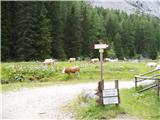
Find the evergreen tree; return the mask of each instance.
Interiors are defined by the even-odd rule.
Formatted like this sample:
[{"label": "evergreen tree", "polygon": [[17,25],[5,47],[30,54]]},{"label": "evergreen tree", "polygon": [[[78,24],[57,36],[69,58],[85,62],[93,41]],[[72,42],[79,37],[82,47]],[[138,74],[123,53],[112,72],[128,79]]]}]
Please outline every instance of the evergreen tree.
[{"label": "evergreen tree", "polygon": [[145,28],[144,34],[145,34],[144,38],[145,42],[144,45],[145,43],[144,54],[145,56],[151,58],[152,59],[156,59],[157,57],[157,53],[156,42],[156,38],[154,34],[154,29],[152,24],[150,23],[146,23]]},{"label": "evergreen tree", "polygon": [[66,12],[64,8],[66,6],[63,6],[63,3],[59,2],[49,2],[48,9],[50,17],[51,22],[51,26],[52,40],[52,55],[54,58],[58,58],[65,59],[66,57],[66,55],[64,49],[64,26],[65,22],[63,16],[64,18],[64,13]]},{"label": "evergreen tree", "polygon": [[90,2],[80,1],[60,2],[56,1],[44,2],[26,2],[8,1],[6,2],[2,1],[1,16],[1,28],[2,32],[1,39],[2,40],[1,49],[2,53],[1,53],[3,61],[10,60],[40,60],[51,57],[59,59],[65,59],[71,57],[90,57],[90,58],[99,56],[99,52],[93,48],[93,44],[99,43],[99,40],[103,39],[103,42],[109,44],[112,48],[109,53],[111,56],[116,54],[117,58],[123,59],[123,57],[130,58],[134,57],[138,55],[142,55],[147,58],[155,59],[160,52],[160,30],[159,28],[160,22],[159,18],[152,17],[148,15],[140,14],[133,14],[129,15],[124,12],[106,9],[98,7],[93,7]]},{"label": "evergreen tree", "polygon": [[16,45],[17,55],[19,59],[24,60],[28,60],[43,59],[49,56],[50,54],[50,35],[48,27],[48,21],[46,18],[45,14],[45,9],[43,3],[38,4],[38,2],[17,2],[18,9],[17,12],[17,35],[18,37],[17,42],[18,44]]},{"label": "evergreen tree", "polygon": [[38,35],[35,41],[34,40],[35,44],[35,47],[37,52],[35,53],[35,57],[39,59],[45,59],[50,57],[51,55],[51,41],[50,26],[49,28],[50,23],[49,19],[45,16],[47,16],[47,11],[45,7],[44,2],[37,2],[37,10],[36,8],[37,20],[35,22],[35,30]]},{"label": "evergreen tree", "polygon": [[2,6],[1,16],[3,19],[1,21],[1,42],[2,40],[1,45],[1,51],[2,61],[6,60],[11,57],[10,56],[11,48],[10,49],[11,42],[11,12],[10,7],[11,7],[9,2],[4,2],[0,5]]},{"label": "evergreen tree", "polygon": [[65,32],[65,43],[66,47],[65,49],[68,57],[79,57],[81,54],[81,21],[80,17],[81,19],[80,12],[80,6],[77,4],[73,4],[71,7],[71,11],[68,13],[66,25]]},{"label": "evergreen tree", "polygon": [[114,38],[114,47],[116,54],[117,58],[122,59],[124,58],[123,53],[122,43],[120,34],[118,33],[117,33]]}]

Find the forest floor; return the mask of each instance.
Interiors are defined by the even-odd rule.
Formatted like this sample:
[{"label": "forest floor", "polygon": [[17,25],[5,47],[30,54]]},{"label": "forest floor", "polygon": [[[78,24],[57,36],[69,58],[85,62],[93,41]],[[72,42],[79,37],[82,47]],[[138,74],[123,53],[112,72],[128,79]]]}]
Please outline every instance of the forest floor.
[{"label": "forest floor", "polygon": [[[74,119],[74,117],[72,114],[66,113],[62,110],[62,107],[66,105],[79,94],[80,94],[82,90],[87,89],[91,89],[93,90],[97,88],[97,83],[78,83],[80,84],[68,85],[57,85],[45,87],[28,89],[30,88],[23,88],[17,91],[8,92],[4,92],[0,93],[2,96],[2,104],[3,102],[2,111],[2,115],[0,115],[4,119]],[[129,88],[134,87],[134,82],[132,81],[120,81],[120,88]],[[105,82],[105,88],[113,88],[114,86],[114,82]]]}]

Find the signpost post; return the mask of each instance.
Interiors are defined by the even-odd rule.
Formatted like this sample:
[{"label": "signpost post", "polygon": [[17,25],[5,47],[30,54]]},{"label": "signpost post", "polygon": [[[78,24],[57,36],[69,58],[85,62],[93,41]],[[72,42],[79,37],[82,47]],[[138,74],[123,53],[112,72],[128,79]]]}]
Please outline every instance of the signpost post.
[{"label": "signpost post", "polygon": [[103,94],[102,93],[104,89],[104,85],[103,72],[103,55],[104,49],[105,49],[109,46],[106,44],[95,44],[94,47],[95,49],[99,49],[100,55],[100,81],[98,83],[98,92],[95,94],[98,95],[100,97],[97,101],[97,103],[100,103],[98,104],[103,105]]},{"label": "signpost post", "polygon": [[98,104],[103,105],[110,104],[114,104],[119,105],[120,101],[119,93],[119,89],[118,80],[115,80],[115,88],[113,89],[105,89],[104,91],[104,86],[103,71],[103,55],[104,49],[105,49],[109,46],[106,44],[95,44],[94,47],[94,49],[99,49],[100,55],[100,81],[98,83],[98,90],[96,94],[98,97],[99,95],[99,99],[97,101]]}]

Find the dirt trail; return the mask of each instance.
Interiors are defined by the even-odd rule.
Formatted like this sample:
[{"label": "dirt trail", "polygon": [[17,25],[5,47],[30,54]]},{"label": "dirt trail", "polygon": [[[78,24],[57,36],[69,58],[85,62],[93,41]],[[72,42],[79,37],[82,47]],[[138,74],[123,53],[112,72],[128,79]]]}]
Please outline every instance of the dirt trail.
[{"label": "dirt trail", "polygon": [[[62,106],[64,106],[84,89],[96,89],[97,87],[97,83],[82,83],[84,84],[64,85],[58,85],[40,88],[34,88],[32,89],[24,88],[18,91],[14,92],[7,92],[1,93],[2,97],[2,104],[3,102],[2,109],[2,118],[5,119],[54,119],[73,119],[71,115],[64,113],[60,110]],[[134,86],[134,82],[130,81],[130,82],[121,81],[119,84],[120,88],[130,88]],[[114,88],[114,82],[108,82],[106,83],[105,84],[105,88]]]}]

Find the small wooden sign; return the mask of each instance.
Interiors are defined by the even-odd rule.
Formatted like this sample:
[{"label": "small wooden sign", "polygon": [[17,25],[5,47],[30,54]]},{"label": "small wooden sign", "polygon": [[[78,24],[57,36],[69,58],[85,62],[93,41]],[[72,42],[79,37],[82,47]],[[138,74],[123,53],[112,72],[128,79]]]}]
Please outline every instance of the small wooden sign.
[{"label": "small wooden sign", "polygon": [[103,97],[118,96],[118,90],[116,89],[106,89],[104,90],[103,91]]},{"label": "small wooden sign", "polygon": [[105,49],[109,46],[106,44],[95,44],[94,47],[94,49]]},{"label": "small wooden sign", "polygon": [[118,97],[105,97],[107,98],[103,98],[103,104],[106,104],[104,105],[109,104],[118,104],[119,102]]},{"label": "small wooden sign", "polygon": [[103,90],[103,103],[104,105],[109,104],[119,104],[119,96],[118,89],[114,88],[115,89],[107,89]]}]

